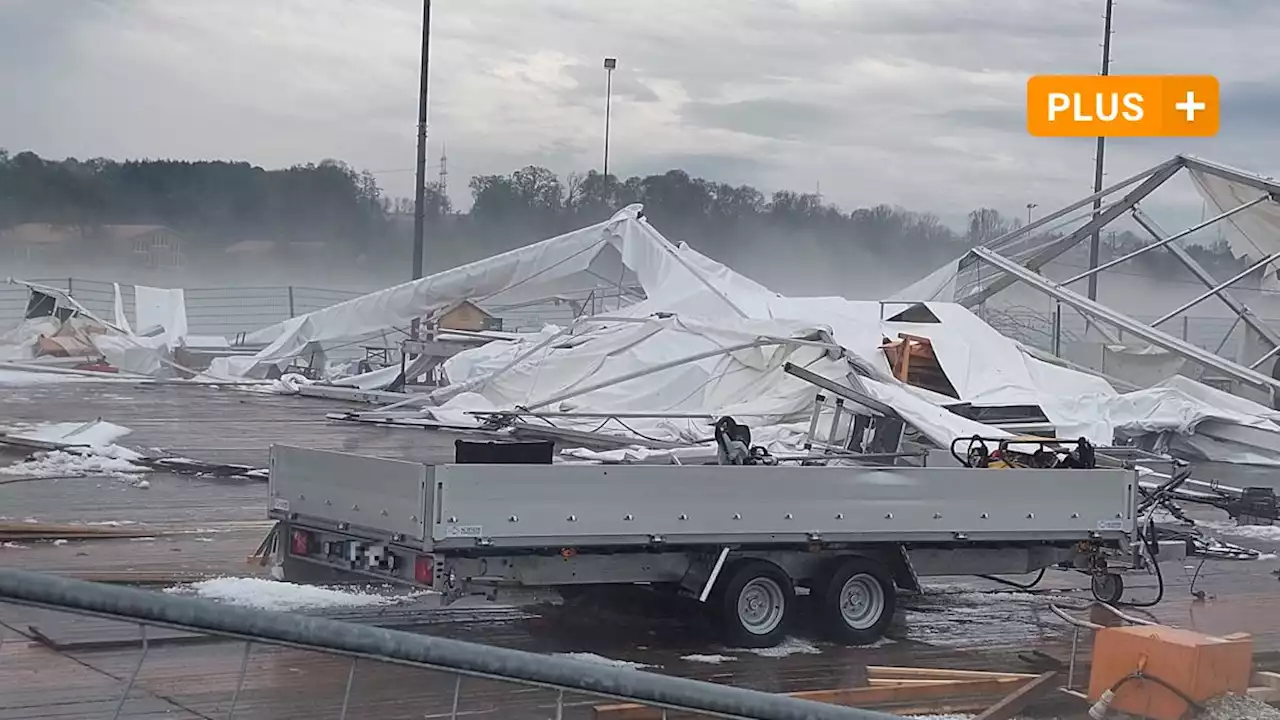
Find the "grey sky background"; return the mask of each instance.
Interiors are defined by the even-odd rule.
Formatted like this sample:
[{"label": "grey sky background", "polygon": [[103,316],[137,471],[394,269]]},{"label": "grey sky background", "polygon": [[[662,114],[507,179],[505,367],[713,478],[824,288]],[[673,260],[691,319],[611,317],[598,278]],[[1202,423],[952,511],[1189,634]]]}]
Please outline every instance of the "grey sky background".
[{"label": "grey sky background", "polygon": [[[469,206],[468,177],[540,163],[563,175],[600,167],[606,56],[616,56],[610,169],[623,176],[680,168],[716,180],[821,193],[846,209],[885,202],[936,213],[953,226],[973,207],[985,205],[1019,216],[1030,201],[1047,210],[1092,192],[1093,141],[1032,138],[1025,132],[1023,106],[1026,77],[1040,73],[1094,73],[1098,70],[1104,0],[435,0],[432,24],[430,150],[432,174],[447,144],[451,194],[458,206]],[[0,146],[55,157],[149,157],[242,159],[271,168],[333,156],[374,172],[388,194],[409,195],[412,187],[421,2],[417,0],[0,0]],[[1116,5],[1113,73],[1215,73],[1223,87],[1222,132],[1214,139],[1110,141],[1107,176],[1115,181],[1181,151],[1267,173],[1277,162],[1276,114],[1280,107],[1280,4],[1263,0],[1119,0]],[[1148,206],[1167,227],[1198,220],[1202,204],[1183,178]]]}]

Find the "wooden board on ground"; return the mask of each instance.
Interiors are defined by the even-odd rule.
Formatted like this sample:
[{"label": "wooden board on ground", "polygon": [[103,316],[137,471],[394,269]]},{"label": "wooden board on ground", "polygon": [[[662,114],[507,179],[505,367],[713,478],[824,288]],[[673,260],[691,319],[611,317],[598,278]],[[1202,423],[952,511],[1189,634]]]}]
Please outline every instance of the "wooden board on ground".
[{"label": "wooden board on ground", "polygon": [[1058,673],[1054,671],[1048,671],[1031,680],[979,714],[975,720],[1008,720],[1023,710],[1029,705],[1045,695],[1057,686]]}]

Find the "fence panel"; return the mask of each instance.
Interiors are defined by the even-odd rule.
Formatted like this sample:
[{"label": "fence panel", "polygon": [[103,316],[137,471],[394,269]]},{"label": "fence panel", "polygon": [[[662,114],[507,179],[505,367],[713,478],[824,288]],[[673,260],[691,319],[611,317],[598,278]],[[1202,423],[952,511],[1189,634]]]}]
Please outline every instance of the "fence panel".
[{"label": "fence panel", "polygon": [[[627,701],[653,707],[651,718],[666,718],[668,713],[768,720],[889,720],[890,715],[607,665],[299,615],[251,610],[143,590],[98,584],[13,569],[0,569],[0,708],[0,717],[221,718],[315,719],[452,718],[480,715],[509,719],[596,718],[595,706]],[[46,613],[69,613],[116,621],[116,643],[82,643],[79,650],[60,649],[47,639],[34,653],[26,641],[41,641],[22,611]],[[121,623],[132,623],[137,635],[120,635]],[[633,711],[624,715],[630,720],[641,717]]]}]

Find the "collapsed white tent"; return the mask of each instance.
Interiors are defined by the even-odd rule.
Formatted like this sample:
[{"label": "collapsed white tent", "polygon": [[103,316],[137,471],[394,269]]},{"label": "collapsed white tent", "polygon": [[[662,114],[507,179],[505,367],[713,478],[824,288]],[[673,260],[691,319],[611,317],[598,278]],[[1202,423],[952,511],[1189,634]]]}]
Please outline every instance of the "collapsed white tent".
[{"label": "collapsed white tent", "polygon": [[281,322],[245,336],[246,344],[270,343],[267,347],[252,357],[219,358],[211,366],[210,375],[228,377],[264,377],[269,367],[298,356],[310,344],[346,340],[408,324],[458,300],[510,305],[598,287],[604,282],[624,285],[635,278],[647,288],[655,286],[657,279],[668,277],[667,266],[674,262],[669,244],[656,245],[646,238],[640,225],[640,206],[634,205],[621,211],[608,221],[521,248],[363,296]]},{"label": "collapsed white tent", "polygon": [[[1040,361],[958,304],[927,302],[929,322],[905,322],[897,315],[916,304],[851,301],[841,298],[785,298],[683,245],[672,245],[647,223],[633,205],[594,230],[624,247],[623,261],[638,277],[648,299],[610,314],[619,320],[591,319],[562,336],[550,331],[513,343],[494,343],[458,354],[444,365],[453,387],[435,395],[444,399],[465,391],[464,409],[490,408],[543,407],[559,411],[737,414],[768,423],[797,423],[806,417],[817,390],[781,372],[782,357],[845,385],[851,362],[863,377],[862,390],[897,409],[937,443],[977,432],[993,435],[1004,434],[944,410],[945,405],[965,403],[980,407],[1035,405],[1041,407],[1063,437],[1085,437],[1098,444],[1110,444],[1117,430],[1189,432],[1206,418],[1253,423],[1255,416],[1220,407],[1172,388],[1123,396],[1099,377]],[[950,398],[898,382],[880,345],[901,333],[928,338],[958,397]],[[654,421],[645,430],[630,424],[645,436],[684,441],[705,434],[705,423]],[[776,340],[771,361],[741,349],[702,358],[699,353],[733,347],[744,338]],[[822,360],[824,350],[808,344],[817,332],[844,351],[845,360]],[[790,356],[809,357],[807,365]]]}]

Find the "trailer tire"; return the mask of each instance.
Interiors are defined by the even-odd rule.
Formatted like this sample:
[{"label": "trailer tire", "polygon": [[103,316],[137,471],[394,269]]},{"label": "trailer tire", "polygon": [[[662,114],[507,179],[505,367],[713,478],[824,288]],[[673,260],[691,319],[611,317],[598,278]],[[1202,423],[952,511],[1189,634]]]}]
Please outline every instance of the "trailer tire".
[{"label": "trailer tire", "polygon": [[727,570],[713,592],[712,609],[723,640],[730,647],[763,648],[776,646],[785,638],[795,601],[794,582],[782,569],[773,563],[761,560],[745,560],[733,564]]},{"label": "trailer tire", "polygon": [[1123,577],[1115,573],[1094,574],[1091,579],[1091,590],[1095,598],[1103,603],[1112,604],[1119,602],[1123,596],[1125,590]]},{"label": "trailer tire", "polygon": [[866,557],[848,557],[835,563],[831,571],[815,589],[819,616],[824,631],[832,640],[850,645],[870,645],[881,639],[894,618],[897,597],[896,586],[890,572],[883,564]]}]

